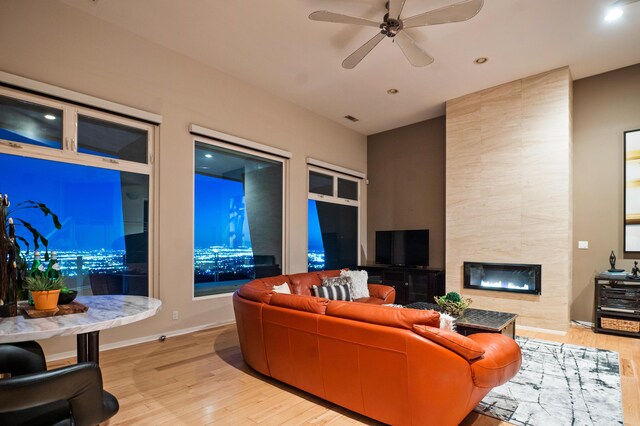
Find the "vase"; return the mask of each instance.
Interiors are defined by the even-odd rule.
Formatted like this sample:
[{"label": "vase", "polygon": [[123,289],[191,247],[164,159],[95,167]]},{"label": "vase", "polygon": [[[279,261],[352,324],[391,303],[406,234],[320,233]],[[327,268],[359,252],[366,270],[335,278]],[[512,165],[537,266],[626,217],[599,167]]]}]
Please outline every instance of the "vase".
[{"label": "vase", "polygon": [[52,310],[57,308],[60,291],[58,288],[58,290],[40,291],[31,291],[34,301],[36,310]]}]

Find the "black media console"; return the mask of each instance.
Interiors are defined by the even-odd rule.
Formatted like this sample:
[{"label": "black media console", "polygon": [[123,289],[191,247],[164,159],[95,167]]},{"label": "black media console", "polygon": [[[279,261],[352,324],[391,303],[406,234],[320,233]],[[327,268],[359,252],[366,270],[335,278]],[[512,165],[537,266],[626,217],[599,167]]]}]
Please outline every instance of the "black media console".
[{"label": "black media console", "polygon": [[406,267],[382,265],[360,265],[358,269],[367,271],[370,283],[379,283],[394,287],[396,291],[396,298],[394,303],[405,305],[415,302],[434,302],[434,296],[441,296],[445,294],[445,286],[444,273],[441,269],[431,268]]}]

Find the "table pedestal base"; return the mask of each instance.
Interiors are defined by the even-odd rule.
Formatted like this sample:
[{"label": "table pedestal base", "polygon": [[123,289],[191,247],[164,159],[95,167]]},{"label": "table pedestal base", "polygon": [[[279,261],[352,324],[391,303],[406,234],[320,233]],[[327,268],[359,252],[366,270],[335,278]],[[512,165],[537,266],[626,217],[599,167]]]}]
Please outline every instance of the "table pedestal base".
[{"label": "table pedestal base", "polygon": [[99,364],[99,331],[93,331],[93,332],[78,334],[77,337],[77,362],[94,362]]}]

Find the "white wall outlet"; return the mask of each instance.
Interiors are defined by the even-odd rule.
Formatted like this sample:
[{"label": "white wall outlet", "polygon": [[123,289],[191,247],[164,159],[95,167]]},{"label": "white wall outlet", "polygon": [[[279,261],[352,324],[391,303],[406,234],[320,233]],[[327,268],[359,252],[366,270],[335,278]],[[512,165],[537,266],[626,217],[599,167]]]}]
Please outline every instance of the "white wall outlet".
[{"label": "white wall outlet", "polygon": [[179,313],[176,309],[176,311],[173,311],[172,315],[172,319],[174,320],[178,320],[179,318]]},{"label": "white wall outlet", "polygon": [[578,249],[588,249],[589,247],[589,242],[587,241],[578,241]]}]

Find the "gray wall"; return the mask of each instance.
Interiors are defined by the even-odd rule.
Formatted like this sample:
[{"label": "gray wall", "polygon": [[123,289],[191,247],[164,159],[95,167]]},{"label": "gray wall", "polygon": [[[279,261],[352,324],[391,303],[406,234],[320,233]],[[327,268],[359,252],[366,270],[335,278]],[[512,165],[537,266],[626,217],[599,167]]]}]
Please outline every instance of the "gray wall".
[{"label": "gray wall", "polygon": [[445,235],[445,116],[433,119],[369,136],[368,141],[368,231],[368,240],[367,263],[375,263],[375,230],[414,229],[428,228],[430,232],[430,265],[436,267],[444,267]]},{"label": "gray wall", "polygon": [[[574,133],[574,205],[573,280],[572,319],[587,321],[593,321],[594,288],[593,281],[595,274],[609,268],[608,260],[611,250],[615,250],[618,259],[617,266],[630,270],[634,259],[640,258],[637,254],[623,254],[623,131],[640,128],[640,64],[574,81],[573,129]],[[578,240],[589,240],[589,250],[577,250]]]}]

